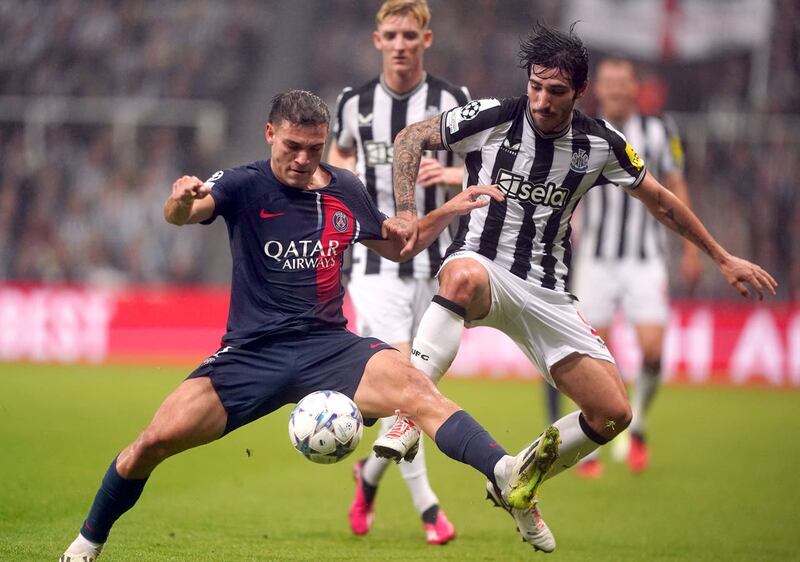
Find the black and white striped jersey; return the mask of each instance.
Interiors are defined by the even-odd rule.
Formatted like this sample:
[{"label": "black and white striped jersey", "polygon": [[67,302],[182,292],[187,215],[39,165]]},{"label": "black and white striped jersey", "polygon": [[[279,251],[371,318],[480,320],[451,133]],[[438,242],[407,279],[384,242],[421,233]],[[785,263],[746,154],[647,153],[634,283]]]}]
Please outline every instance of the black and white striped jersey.
[{"label": "black and white striped jersey", "polygon": [[[582,218],[577,252],[582,259],[615,260],[662,260],[665,256],[665,229],[648,211],[641,202],[629,196],[622,190],[604,186],[588,192],[581,210]],[[673,173],[683,173],[683,152],[676,126],[671,119],[651,116],[632,115],[620,129],[627,140],[647,162],[649,171],[659,180]]]},{"label": "black and white striped jersey", "polygon": [[464,155],[468,176],[465,184],[498,184],[507,196],[501,204],[492,200],[488,206],[475,210],[460,221],[458,232],[447,254],[462,250],[476,251],[520,277],[557,291],[564,291],[571,260],[570,218],[581,197],[593,186],[612,182],[620,186],[635,188],[645,176],[645,164],[620,134],[601,120],[590,118],[575,109],[569,126],[564,131],[550,135],[542,133],[535,127],[528,108],[528,97],[475,100],[445,113],[442,118],[442,138],[447,149]]},{"label": "black and white striped jersey", "polygon": [[[389,89],[381,76],[356,89],[345,88],[338,100],[333,132],[338,146],[345,150],[356,148],[357,173],[380,210],[389,216],[396,214],[392,172],[393,144],[396,135],[407,125],[433,117],[448,109],[468,103],[469,97],[466,87],[458,88],[427,73],[419,86],[410,92],[400,95]],[[453,239],[446,229],[431,246],[406,263],[399,264],[383,258],[363,245],[354,245],[351,275],[374,274],[421,278],[431,278],[438,272],[445,251]],[[446,187],[423,188],[418,186],[416,192],[416,206],[421,216],[444,204],[449,196]],[[436,157],[444,166],[453,166],[453,154],[444,151],[425,156]]]}]

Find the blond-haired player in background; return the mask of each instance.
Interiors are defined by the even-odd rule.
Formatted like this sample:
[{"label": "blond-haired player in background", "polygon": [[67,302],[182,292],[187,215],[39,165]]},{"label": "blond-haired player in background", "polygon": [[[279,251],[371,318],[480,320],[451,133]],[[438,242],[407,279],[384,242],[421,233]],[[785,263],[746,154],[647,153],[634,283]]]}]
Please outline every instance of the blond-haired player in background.
[{"label": "blond-haired player in background", "polygon": [[[467,92],[425,72],[423,65],[423,52],[432,45],[433,34],[429,27],[430,13],[426,0],[387,0],[377,12],[373,43],[382,56],[382,74],[357,88],[344,88],[337,104],[334,128],[334,142],[329,157],[330,163],[354,170],[365,185],[373,201],[387,215],[395,215],[392,163],[394,136],[406,126],[468,102]],[[355,249],[348,291],[356,312],[359,334],[383,339],[408,357],[411,348],[410,343],[422,316],[437,288],[435,277],[452,237],[446,230],[427,250],[408,262],[400,264],[384,259],[367,248]],[[430,544],[443,544],[455,537],[455,529],[446,517],[428,480],[424,454],[421,449],[412,462],[401,463],[399,468],[410,493],[415,508],[422,518],[427,540]],[[454,166],[453,154],[441,151],[428,154],[421,164],[416,189],[417,206],[423,214],[443,204],[449,197],[451,188],[460,188],[463,178],[463,166]],[[377,488],[390,460],[378,458],[373,454],[355,464],[356,494],[349,511],[350,528],[357,535],[367,534],[373,521]],[[392,426],[395,418],[387,418],[381,421],[383,433]]]}]

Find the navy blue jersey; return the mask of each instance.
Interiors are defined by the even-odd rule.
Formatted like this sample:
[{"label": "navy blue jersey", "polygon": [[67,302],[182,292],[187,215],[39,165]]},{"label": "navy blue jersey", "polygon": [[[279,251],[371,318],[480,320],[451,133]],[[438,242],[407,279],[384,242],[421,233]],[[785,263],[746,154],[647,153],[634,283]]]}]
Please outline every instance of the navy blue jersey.
[{"label": "navy blue jersey", "polygon": [[323,165],[332,176],[330,184],[320,189],[304,190],[284,185],[275,177],[268,160],[218,172],[208,180],[215,203],[214,215],[202,223],[209,224],[222,215],[227,225],[233,262],[230,305],[225,344],[239,346],[262,337],[295,332],[305,333],[320,328],[343,327],[346,323],[342,310],[344,291],[341,281],[342,256],[346,249],[359,240],[381,239],[381,225],[386,218],[369,198],[363,185],[350,171]]}]

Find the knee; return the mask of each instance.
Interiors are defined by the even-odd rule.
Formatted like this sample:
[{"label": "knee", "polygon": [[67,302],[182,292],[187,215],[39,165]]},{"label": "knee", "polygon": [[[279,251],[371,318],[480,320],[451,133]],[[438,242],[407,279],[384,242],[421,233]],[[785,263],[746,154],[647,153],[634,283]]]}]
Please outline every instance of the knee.
[{"label": "knee", "polygon": [[632,418],[632,412],[627,399],[624,395],[620,395],[608,400],[594,408],[584,409],[583,412],[589,424],[593,429],[606,438],[611,439],[623,431],[630,425]]},{"label": "knee", "polygon": [[645,352],[643,358],[643,373],[653,376],[660,376],[661,372],[661,351],[654,352]]},{"label": "knee", "polygon": [[440,287],[439,294],[448,299],[466,308],[470,304],[484,284],[484,279],[485,273],[478,268],[474,267],[470,264],[463,264],[457,268],[449,268],[440,278]]},{"label": "knee", "polygon": [[398,409],[405,413],[415,415],[428,404],[437,403],[444,398],[430,379],[423,372],[409,366],[402,374],[402,391],[398,393]]},{"label": "knee", "polygon": [[642,345],[642,365],[644,372],[651,373],[660,374],[661,368],[661,363],[663,347],[660,339],[652,341],[645,341]]},{"label": "knee", "polygon": [[630,424],[632,420],[632,411],[629,402],[625,399],[611,409],[608,414],[608,420],[611,420],[615,429],[613,437],[625,430]]},{"label": "knee", "polygon": [[166,436],[164,432],[157,429],[148,427],[140,435],[133,444],[131,448],[130,463],[130,470],[134,471],[140,468],[155,466],[168,457],[171,453],[172,449],[170,440]]}]

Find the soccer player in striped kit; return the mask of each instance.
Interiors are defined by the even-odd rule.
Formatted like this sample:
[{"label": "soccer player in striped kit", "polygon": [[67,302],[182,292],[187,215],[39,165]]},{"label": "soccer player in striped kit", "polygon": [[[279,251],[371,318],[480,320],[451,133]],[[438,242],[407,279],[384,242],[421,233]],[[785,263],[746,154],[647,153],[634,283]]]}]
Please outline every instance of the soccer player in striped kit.
[{"label": "soccer player in striped kit", "polygon": [[[632,401],[633,417],[627,454],[628,465],[633,472],[641,472],[647,467],[649,456],[644,434],[646,413],[660,385],[662,346],[668,309],[665,229],[644,206],[611,186],[602,186],[587,193],[582,209],[583,213],[577,247],[573,288],[580,301],[580,311],[605,341],[614,315],[618,307],[634,326],[642,353],[642,368],[633,386]],[[621,132],[647,163],[649,171],[688,207],[690,199],[683,173],[683,150],[675,123],[667,117],[645,116],[637,112],[638,83],[634,66],[629,60],[610,57],[599,62],[593,87],[599,106],[600,116]],[[680,272],[689,288],[697,283],[700,273],[699,253],[696,246],[684,239]],[[587,477],[600,477],[602,468],[596,453],[577,466],[578,474]]]},{"label": "soccer player in striped kit", "polygon": [[[535,548],[549,552],[555,550],[555,539],[540,515],[537,498],[540,483],[570,467],[628,427],[632,416],[624,385],[603,339],[580,315],[566,286],[571,258],[570,218],[580,198],[592,187],[614,184],[600,189],[622,189],[642,202],[661,222],[697,245],[711,257],[726,280],[744,296],[750,295],[749,284],[762,299],[765,291],[775,294],[776,281],[759,266],[729,254],[707,231],[693,212],[649,173],[640,157],[623,136],[604,121],[585,116],[573,107],[587,88],[588,52],[572,29],[566,34],[538,24],[520,47],[521,66],[526,70],[527,96],[505,99],[480,99],[404,129],[395,140],[394,176],[398,215],[391,220],[393,229],[413,247],[418,223],[414,198],[414,184],[422,151],[445,148],[465,156],[468,186],[477,183],[498,185],[507,197],[461,219],[459,230],[439,272],[440,287],[421,322],[412,347],[412,363],[438,382],[457,354],[463,326],[487,325],[501,330],[514,340],[546,379],[574,401],[580,409],[557,420],[518,456],[503,455],[494,466],[494,482],[487,482],[487,497],[511,513],[524,540]],[[399,418],[394,427],[373,446],[378,453],[399,460],[414,448],[419,432],[412,421]]]},{"label": "soccer player in striped kit", "polygon": [[[468,102],[468,91],[424,72],[423,53],[432,44],[433,34],[429,28],[430,12],[426,0],[388,0],[378,9],[373,41],[382,58],[382,74],[357,88],[345,88],[338,100],[334,128],[334,141],[329,158],[330,163],[354,170],[366,186],[372,200],[387,216],[395,214],[392,168],[393,138],[406,126]],[[411,341],[420,321],[438,286],[434,277],[452,240],[446,229],[428,249],[409,261],[399,264],[383,258],[365,246],[353,247],[353,261],[348,291],[356,312],[359,334],[382,339],[406,355],[410,355]],[[424,453],[421,449],[411,463],[402,463],[399,467],[430,544],[445,544],[455,537],[455,529],[441,508],[428,479]],[[415,193],[417,208],[423,214],[443,204],[451,196],[451,190],[460,190],[463,177],[463,165],[454,166],[454,154],[444,151],[429,154],[422,160]],[[354,465],[356,493],[349,510],[350,529],[357,535],[366,534],[373,523],[378,485],[390,461],[373,454]],[[381,420],[382,432],[386,432],[394,423],[394,417]]]}]

